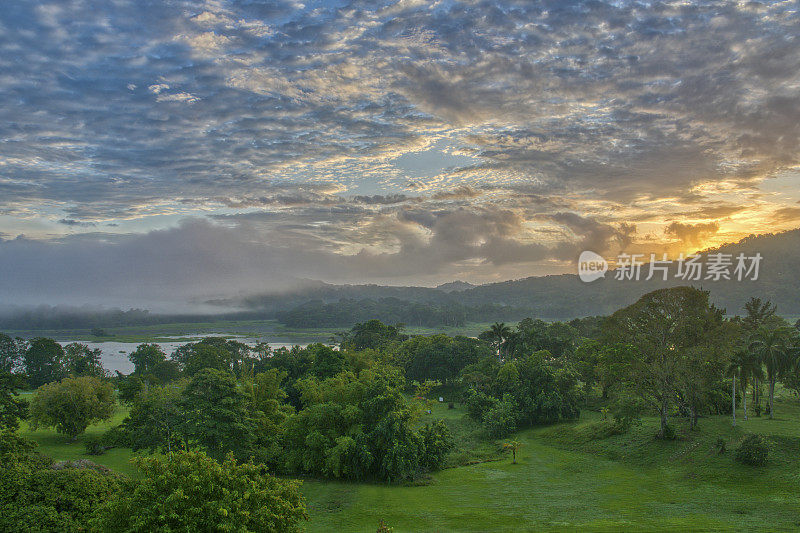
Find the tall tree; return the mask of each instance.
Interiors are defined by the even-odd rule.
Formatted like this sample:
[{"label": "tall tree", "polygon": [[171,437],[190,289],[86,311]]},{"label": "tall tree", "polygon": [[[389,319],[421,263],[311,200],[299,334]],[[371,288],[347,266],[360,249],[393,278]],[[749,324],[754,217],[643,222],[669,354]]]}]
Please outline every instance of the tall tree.
[{"label": "tall tree", "polygon": [[44,384],[59,380],[65,375],[65,353],[63,347],[52,339],[40,337],[31,340],[23,356],[24,367],[27,375],[29,387],[37,388]]},{"label": "tall tree", "polygon": [[16,430],[19,426],[19,421],[24,418],[27,412],[28,403],[26,400],[18,398],[19,390],[24,386],[24,376],[12,373],[4,370],[0,370],[0,431],[11,430]]},{"label": "tall tree", "polygon": [[49,383],[39,388],[34,395],[31,405],[31,413],[32,427],[55,427],[57,432],[66,434],[74,439],[86,429],[90,424],[109,419],[115,410],[116,402],[111,384],[95,377],[83,376],[65,378],[60,382]]},{"label": "tall tree", "polygon": [[98,377],[104,377],[106,373],[102,365],[101,358],[102,351],[99,348],[91,349],[86,344],[78,343],[70,343],[64,347],[65,353],[65,369],[68,373],[79,376],[86,375]]},{"label": "tall tree", "polygon": [[687,363],[691,363],[690,368],[701,360],[703,347],[707,346],[710,338],[718,338],[718,329],[722,327],[722,312],[709,303],[709,293],[690,287],[676,287],[654,291],[645,295],[636,303],[613,314],[606,323],[605,330],[607,341],[624,343],[633,346],[634,352],[626,377],[627,384],[646,402],[656,409],[660,418],[659,436],[663,438],[666,434],[670,409],[674,405],[679,391],[689,395],[689,406],[696,406],[693,398],[702,392],[703,383],[688,379]]},{"label": "tall tree", "polygon": [[498,358],[502,358],[504,352],[502,352],[504,343],[510,335],[512,331],[511,328],[504,323],[496,322],[492,325],[491,325],[489,330],[481,334],[478,338],[486,339],[495,347]]},{"label": "tall tree", "polygon": [[13,373],[22,362],[22,352],[19,343],[7,335],[0,333],[0,372],[4,371]]},{"label": "tall tree", "polygon": [[775,385],[782,373],[790,368],[792,355],[795,349],[791,330],[786,327],[769,328],[763,327],[755,334],[755,339],[751,344],[751,348],[760,359],[766,369],[766,375],[769,386],[769,419],[774,417],[774,393]]},{"label": "tall tree", "polygon": [[212,457],[222,458],[231,451],[243,458],[247,456],[255,437],[254,430],[254,422],[247,409],[247,396],[239,387],[232,373],[210,368],[205,368],[197,373],[182,393],[181,407],[185,417],[184,433],[191,444],[198,445]]},{"label": "tall tree", "polygon": [[156,365],[166,359],[166,355],[159,345],[154,343],[150,344],[144,343],[137,346],[135,350],[128,355],[128,358],[134,366],[134,372],[139,375],[144,375],[150,373]]},{"label": "tall tree", "polygon": [[[749,350],[745,349],[741,349],[736,351],[727,368],[727,374],[739,378],[739,385],[742,391],[744,421],[748,419],[747,408],[747,388],[750,381],[757,379],[763,379],[764,375],[760,360]],[[736,382],[734,379],[733,388],[734,426],[735,424],[735,410]]]}]

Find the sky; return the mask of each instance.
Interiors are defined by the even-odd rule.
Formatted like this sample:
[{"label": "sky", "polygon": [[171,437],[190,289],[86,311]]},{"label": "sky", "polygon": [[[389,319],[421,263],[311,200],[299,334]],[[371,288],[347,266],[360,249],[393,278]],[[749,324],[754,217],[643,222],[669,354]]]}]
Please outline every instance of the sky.
[{"label": "sky", "polygon": [[732,2],[668,1],[256,1],[7,0],[0,13],[0,305],[83,304],[187,310],[210,298],[283,290],[309,279],[331,282],[429,286],[458,279],[479,283],[574,271],[579,252],[587,249],[613,257],[621,251],[676,254],[800,226],[800,19],[795,1]]}]

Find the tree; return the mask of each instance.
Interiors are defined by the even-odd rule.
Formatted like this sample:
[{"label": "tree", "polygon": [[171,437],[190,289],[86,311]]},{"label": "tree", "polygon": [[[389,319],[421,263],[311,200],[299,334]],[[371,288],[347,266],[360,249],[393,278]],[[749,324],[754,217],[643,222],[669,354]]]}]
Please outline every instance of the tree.
[{"label": "tree", "polygon": [[304,499],[299,491],[300,482],[282,480],[268,474],[263,466],[237,463],[231,455],[220,463],[200,452],[175,452],[164,457],[151,457],[139,458],[135,461],[143,477],[140,481],[132,481],[118,499],[110,501],[100,510],[93,529],[112,532],[177,531],[262,531],[285,532],[298,531],[300,522],[308,518]]},{"label": "tree", "polygon": [[766,368],[767,379],[769,384],[769,418],[772,419],[774,414],[774,390],[776,382],[782,373],[790,368],[792,354],[795,349],[791,342],[792,338],[791,329],[784,327],[777,328],[762,328],[756,333],[755,338],[750,347],[759,358]]},{"label": "tree", "polygon": [[20,349],[20,338],[16,341],[7,335],[0,333],[0,372],[4,371],[13,373],[22,362],[22,352]]},{"label": "tree", "polygon": [[181,408],[181,389],[177,386],[165,386],[163,387],[152,387],[138,395],[135,399],[128,415],[122,424],[126,439],[134,451],[148,449],[151,453],[157,450],[168,453],[172,451],[174,446],[183,440],[181,429],[184,422],[184,414]]},{"label": "tree", "polygon": [[487,340],[495,347],[498,358],[502,358],[503,352],[502,354],[503,345],[506,340],[511,334],[511,328],[505,325],[505,323],[495,322],[490,328],[489,330],[482,333],[479,338]]},{"label": "tree", "polygon": [[65,354],[63,347],[52,339],[39,337],[31,340],[24,354],[23,359],[25,370],[28,377],[28,382],[29,386],[37,388],[44,384],[60,380],[65,374],[64,362]]},{"label": "tree", "polygon": [[729,364],[726,373],[733,377],[733,425],[735,425],[736,376],[739,380],[739,384],[742,392],[744,420],[748,420],[747,407],[747,387],[750,380],[763,379],[764,376],[760,360],[756,357],[748,350],[740,349],[734,354],[733,358]]},{"label": "tree", "polygon": [[512,451],[512,464],[516,464],[516,451],[523,445],[519,441],[513,440],[503,444],[503,449]]},{"label": "tree", "polygon": [[155,367],[166,359],[166,355],[158,344],[153,343],[151,344],[144,343],[137,346],[135,350],[128,355],[128,358],[134,366],[134,373],[141,376],[152,372]]},{"label": "tree", "polygon": [[102,353],[100,349],[90,349],[87,344],[77,343],[70,343],[64,347],[65,355],[65,369],[68,373],[79,376],[85,375],[99,377],[104,377],[106,373],[101,362],[101,355]]},{"label": "tree", "polygon": [[180,364],[187,376],[193,376],[202,370],[208,368],[224,371],[232,371],[234,355],[228,348],[224,338],[208,337],[196,343],[189,343],[178,348],[173,354],[172,358]]},{"label": "tree", "polygon": [[23,388],[24,382],[24,376],[12,373],[4,370],[0,370],[0,431],[15,430],[19,427],[19,420],[25,418],[27,412],[28,402],[22,399],[17,398],[19,389]]},{"label": "tree", "polygon": [[181,406],[185,419],[183,432],[190,444],[198,445],[212,457],[223,458],[230,451],[241,457],[247,457],[254,439],[254,422],[246,408],[247,396],[239,387],[232,374],[211,368],[206,368],[199,371],[182,392]]},{"label": "tree", "polygon": [[31,420],[33,429],[40,427],[55,427],[56,431],[74,439],[84,431],[91,424],[109,419],[114,412],[116,405],[113,388],[110,383],[90,376],[64,378],[61,382],[55,382],[44,385],[35,392],[31,405]]},{"label": "tree", "polygon": [[676,400],[677,392],[683,391],[689,406],[693,410],[691,424],[695,423],[697,401],[704,385],[702,381],[687,378],[692,369],[696,369],[702,361],[703,348],[707,346],[710,339],[718,338],[720,329],[724,327],[721,311],[709,303],[709,293],[690,287],[677,287],[654,291],[643,296],[636,303],[613,314],[605,325],[606,342],[621,342],[629,345],[635,350],[625,377],[628,386],[659,413],[660,419],[659,437],[664,438],[667,433],[669,412]]},{"label": "tree", "polygon": [[341,344],[342,348],[357,350],[369,349],[382,350],[409,338],[402,333],[402,326],[395,326],[387,325],[378,320],[373,319],[366,322],[354,325],[349,332],[344,335]]}]

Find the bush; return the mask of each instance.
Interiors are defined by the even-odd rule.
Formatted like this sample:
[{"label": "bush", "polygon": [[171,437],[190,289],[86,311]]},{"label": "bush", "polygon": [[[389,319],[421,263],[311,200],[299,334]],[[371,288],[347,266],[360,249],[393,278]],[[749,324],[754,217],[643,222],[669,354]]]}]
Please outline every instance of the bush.
[{"label": "bush", "polygon": [[736,452],[735,457],[736,461],[745,464],[753,466],[763,466],[767,460],[769,449],[768,443],[763,436],[756,434],[749,434],[742,442]]},{"label": "bush", "polygon": [[467,394],[465,402],[468,415],[475,420],[483,420],[487,413],[498,405],[499,401],[495,398],[488,395],[483,392],[475,390],[469,390]]},{"label": "bush", "polygon": [[498,402],[496,406],[486,413],[484,420],[484,426],[488,435],[493,438],[502,438],[514,432],[518,426],[518,420],[517,416],[518,408],[510,394],[506,394],[501,402]]},{"label": "bush", "polygon": [[103,442],[102,436],[94,436],[90,437],[87,437],[84,441],[85,448],[88,455],[101,455],[105,453],[108,448]]},{"label": "bush", "polygon": [[119,498],[111,499],[96,513],[92,531],[275,531],[290,532],[300,530],[300,522],[308,518],[304,499],[299,490],[300,482],[283,480],[270,475],[263,466],[236,462],[230,454],[222,464],[199,452],[177,452],[164,457],[139,458],[136,462],[143,476],[141,480],[131,481]]},{"label": "bush", "polygon": [[714,447],[719,455],[724,454],[726,451],[726,442],[724,438],[721,437],[717,439],[717,440]]},{"label": "bush", "polygon": [[645,408],[644,402],[640,399],[633,397],[624,396],[617,399],[610,407],[610,412],[614,420],[615,429],[620,433],[624,433],[634,426],[641,425],[641,415]]}]

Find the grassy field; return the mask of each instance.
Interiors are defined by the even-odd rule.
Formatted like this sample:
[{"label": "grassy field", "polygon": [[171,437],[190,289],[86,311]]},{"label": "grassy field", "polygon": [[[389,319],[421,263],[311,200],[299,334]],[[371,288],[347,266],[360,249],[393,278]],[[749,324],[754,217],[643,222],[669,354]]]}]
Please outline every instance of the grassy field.
[{"label": "grassy field", "polygon": [[[308,531],[373,532],[382,519],[397,532],[452,531],[592,531],[687,530],[717,531],[800,530],[800,401],[784,396],[776,403],[776,419],[750,417],[733,428],[728,417],[702,418],[699,430],[689,433],[681,421],[674,422],[680,430],[678,440],[663,442],[654,440],[657,421],[651,418],[627,434],[597,439],[603,424],[597,413],[585,412],[579,421],[519,432],[514,438],[522,443],[516,466],[499,451],[499,444],[479,440],[461,408],[447,409],[446,403],[434,403],[431,419],[444,418],[456,434],[457,447],[449,461],[456,466],[436,473],[421,487],[305,480],[303,486],[311,518],[306,527]],[[49,430],[30,431],[26,426],[20,432],[39,443],[41,450],[58,459],[87,458],[133,476],[130,450],[116,449],[97,457],[85,456],[81,436],[75,444]],[[769,435],[772,442],[769,465],[759,468],[740,465],[733,460],[735,448],[748,431]],[[97,434],[120,422],[125,412],[120,410],[111,422],[89,428],[87,435]],[[717,455],[713,444],[722,437],[728,445],[727,453]]]}]

